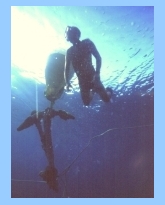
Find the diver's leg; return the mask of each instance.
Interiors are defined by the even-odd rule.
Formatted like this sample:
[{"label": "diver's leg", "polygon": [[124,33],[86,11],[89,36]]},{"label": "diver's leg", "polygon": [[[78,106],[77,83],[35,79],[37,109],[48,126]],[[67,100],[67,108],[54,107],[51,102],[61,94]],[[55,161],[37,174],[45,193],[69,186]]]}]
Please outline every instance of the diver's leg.
[{"label": "diver's leg", "polygon": [[96,92],[100,95],[101,99],[105,102],[109,102],[112,96],[112,89],[107,89],[109,88],[105,89],[102,83],[101,84],[101,80],[95,87],[96,88],[94,88]]},{"label": "diver's leg", "polygon": [[87,75],[83,76],[80,76],[79,79],[79,86],[82,100],[84,105],[87,106],[89,105],[93,98],[94,93],[93,90],[93,84],[92,79],[93,81],[93,76],[91,75]]},{"label": "diver's leg", "polygon": [[81,93],[81,97],[83,102],[85,106],[88,106],[90,103],[93,97],[93,94],[91,90],[89,89],[90,90],[85,89],[81,89],[80,91]]}]

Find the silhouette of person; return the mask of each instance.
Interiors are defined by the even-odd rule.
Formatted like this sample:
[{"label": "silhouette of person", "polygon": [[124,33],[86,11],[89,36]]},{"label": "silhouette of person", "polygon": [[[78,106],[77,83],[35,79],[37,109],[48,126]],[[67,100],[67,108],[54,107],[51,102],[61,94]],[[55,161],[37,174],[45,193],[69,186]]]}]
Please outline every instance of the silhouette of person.
[{"label": "silhouette of person", "polygon": [[[90,103],[92,99],[94,93],[98,93],[103,101],[105,102],[109,102],[112,95],[112,90],[111,88],[107,88],[105,89],[101,81],[100,80],[101,58],[101,57],[96,47],[93,42],[89,39],[87,39],[80,41],[80,37],[81,33],[79,29],[76,27],[72,26],[68,26],[66,29],[65,34],[66,40],[72,43],[73,45],[67,50],[66,54],[65,63],[64,74],[66,85],[67,90],[69,90],[72,86],[69,81],[69,70],[71,65],[73,65],[74,70],[78,78],[81,96],[83,101],[84,105],[88,106]],[[92,64],[92,55],[95,57],[96,61],[96,70]]]}]

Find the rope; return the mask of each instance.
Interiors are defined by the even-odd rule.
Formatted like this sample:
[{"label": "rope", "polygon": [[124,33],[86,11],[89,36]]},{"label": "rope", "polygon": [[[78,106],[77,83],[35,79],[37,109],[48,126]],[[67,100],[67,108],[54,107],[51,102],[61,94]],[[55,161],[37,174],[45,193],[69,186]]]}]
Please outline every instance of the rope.
[{"label": "rope", "polygon": [[71,165],[67,165],[69,166],[65,168],[63,172],[60,173],[58,177],[60,177],[66,173],[74,163],[79,157],[86,149],[90,144],[91,143],[93,139],[100,137],[111,131],[115,130],[130,129],[145,127],[153,126],[153,124],[149,124],[151,125],[144,125],[134,126],[119,128],[113,128],[109,129],[102,133],[91,138],[87,144],[77,156],[70,164]]},{"label": "rope", "polygon": [[[128,129],[132,129],[146,127],[150,127],[154,125],[155,124],[150,124],[148,125],[144,125],[134,126],[115,128],[111,128],[102,133],[91,138],[87,144],[77,156],[70,164],[71,165],[69,165],[61,172],[62,173],[58,175],[58,178],[64,175],[65,175],[65,190],[66,190],[66,174],[70,168],[80,156],[87,148],[91,143],[93,139],[94,140],[96,138],[100,137],[111,131],[117,130]],[[46,183],[45,181],[41,181],[29,180],[24,180],[14,179],[10,179],[13,181],[28,182]],[[64,191],[63,195],[66,192],[68,191],[66,191]]]}]

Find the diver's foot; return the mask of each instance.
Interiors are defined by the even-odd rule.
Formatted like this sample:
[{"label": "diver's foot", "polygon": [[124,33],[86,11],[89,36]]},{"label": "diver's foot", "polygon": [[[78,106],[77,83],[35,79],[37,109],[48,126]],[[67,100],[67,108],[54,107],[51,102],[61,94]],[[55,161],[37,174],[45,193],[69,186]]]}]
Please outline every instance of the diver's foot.
[{"label": "diver's foot", "polygon": [[106,90],[107,94],[109,97],[109,99],[111,99],[113,94],[113,90],[109,87],[107,87]]},{"label": "diver's foot", "polygon": [[89,105],[92,100],[95,93],[95,90],[93,89],[90,90],[89,101]]}]

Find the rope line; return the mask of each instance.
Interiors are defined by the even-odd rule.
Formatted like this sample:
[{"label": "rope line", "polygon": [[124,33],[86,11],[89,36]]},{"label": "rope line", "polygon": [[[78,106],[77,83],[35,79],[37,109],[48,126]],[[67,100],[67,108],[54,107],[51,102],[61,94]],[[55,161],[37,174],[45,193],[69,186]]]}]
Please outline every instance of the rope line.
[{"label": "rope line", "polygon": [[[146,127],[150,127],[154,125],[155,124],[151,124],[147,125],[144,125],[134,126],[115,128],[111,128],[102,133],[91,138],[87,144],[77,156],[70,164],[71,165],[69,165],[61,172],[62,173],[58,175],[58,178],[64,175],[65,175],[65,181],[66,179],[66,174],[70,168],[75,162],[79,157],[86,149],[91,143],[93,139],[100,137],[111,131],[115,130],[130,129],[139,128]],[[41,181],[29,180],[24,180],[14,179],[10,179],[13,181],[27,182],[31,182],[46,183],[45,181]],[[66,180],[65,182],[65,189],[66,187]]]},{"label": "rope line", "polygon": [[15,179],[11,179],[12,181],[25,182],[34,182],[43,183],[47,183],[45,181],[41,181],[31,180],[25,180]]},{"label": "rope line", "polygon": [[63,172],[61,172],[61,174],[57,177],[59,177],[65,174],[70,168],[79,157],[86,149],[90,144],[91,143],[93,139],[100,137],[111,131],[115,130],[128,129],[132,129],[142,127],[146,127],[153,126],[153,124],[149,124],[151,125],[144,125],[134,126],[119,128],[113,128],[109,129],[102,133],[91,138],[87,144],[77,156],[71,163],[72,164],[68,165],[69,166],[65,168]]}]

